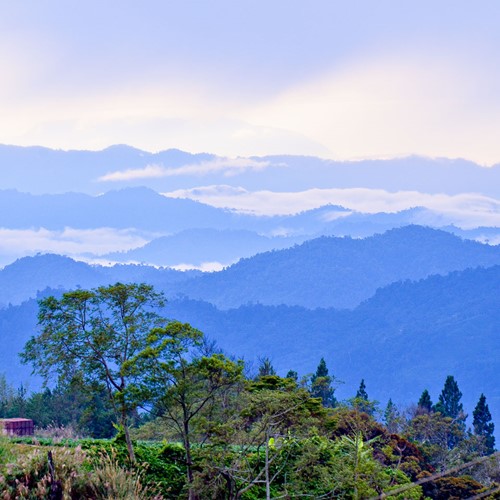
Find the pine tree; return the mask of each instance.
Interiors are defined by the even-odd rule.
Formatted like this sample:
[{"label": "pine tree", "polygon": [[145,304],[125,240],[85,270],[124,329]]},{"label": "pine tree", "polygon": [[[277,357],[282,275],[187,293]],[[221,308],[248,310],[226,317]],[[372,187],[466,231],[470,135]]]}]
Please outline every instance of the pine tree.
[{"label": "pine tree", "polygon": [[358,389],[355,397],[352,401],[353,405],[357,410],[368,414],[372,416],[375,410],[376,402],[374,401],[370,401],[367,392],[365,383],[363,378]]},{"label": "pine tree", "polygon": [[359,399],[363,400],[368,401],[368,395],[366,391],[366,386],[364,380],[365,379],[362,379],[360,385],[360,386],[356,394],[356,398]]},{"label": "pine tree", "polygon": [[298,375],[297,371],[291,370],[289,370],[286,375],[285,378],[289,378],[295,381],[296,382],[298,382]]},{"label": "pine tree", "polygon": [[452,423],[448,437],[448,445],[449,449],[453,449],[464,439],[466,428],[465,421],[467,416],[463,410],[463,404],[460,402],[462,394],[458,387],[458,385],[453,376],[447,376],[444,387],[439,397],[439,401],[435,406],[435,411],[440,412],[444,417],[448,417],[452,419]]},{"label": "pine tree", "polygon": [[485,451],[486,455],[493,454],[495,445],[494,428],[495,428],[484,394],[481,394],[480,398],[473,412],[473,424],[474,434],[484,439]]},{"label": "pine tree", "polygon": [[334,395],[334,390],[332,386],[333,378],[329,374],[324,358],[321,359],[315,373],[311,378],[311,396],[322,399],[322,404],[327,407],[334,407],[336,403]]},{"label": "pine tree", "polygon": [[389,399],[386,408],[384,412],[384,422],[387,429],[390,433],[394,434],[399,431],[399,426],[401,418],[400,414],[396,406],[392,401],[392,399]]},{"label": "pine tree", "polygon": [[442,415],[456,420],[462,413],[463,416],[463,404],[460,402],[462,394],[458,387],[458,385],[453,376],[447,376],[444,387],[439,397],[439,400],[435,407],[435,410],[441,412]]},{"label": "pine tree", "polygon": [[427,412],[431,412],[433,406],[430,395],[427,389],[425,389],[422,394],[418,402],[418,407],[427,411]]},{"label": "pine tree", "polygon": [[258,375],[258,377],[260,377],[272,375],[276,375],[276,372],[273,366],[271,361],[269,357],[259,358],[260,363]]}]

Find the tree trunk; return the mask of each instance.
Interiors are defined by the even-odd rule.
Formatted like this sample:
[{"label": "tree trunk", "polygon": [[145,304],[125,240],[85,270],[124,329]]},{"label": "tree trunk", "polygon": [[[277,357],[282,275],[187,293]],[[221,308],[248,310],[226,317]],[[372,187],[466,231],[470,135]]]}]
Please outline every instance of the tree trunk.
[{"label": "tree trunk", "polygon": [[266,430],[266,435],[265,458],[265,471],[266,493],[266,500],[270,500],[271,498],[270,487],[270,481],[269,458],[269,450],[270,432],[269,428],[267,429]]},{"label": "tree trunk", "polygon": [[123,410],[122,415],[122,423],[124,431],[127,448],[129,455],[130,460],[133,464],[136,461],[135,454],[133,447],[132,441],[130,437],[129,428],[127,422],[127,418],[125,413]]},{"label": "tree trunk", "polygon": [[189,429],[189,423],[185,420],[183,424],[184,430],[184,443],[186,459],[187,477],[189,491],[188,492],[188,500],[197,500],[198,497],[193,489],[193,482],[194,480],[192,466],[192,459],[190,446]]}]

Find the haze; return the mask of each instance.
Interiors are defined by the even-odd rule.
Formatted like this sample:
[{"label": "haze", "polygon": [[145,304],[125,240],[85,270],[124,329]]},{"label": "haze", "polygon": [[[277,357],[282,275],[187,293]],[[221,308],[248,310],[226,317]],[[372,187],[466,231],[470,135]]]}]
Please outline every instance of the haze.
[{"label": "haze", "polygon": [[409,154],[468,159],[483,165],[493,165],[500,160],[500,98],[499,30],[500,4],[494,1],[377,1],[259,1],[165,2],[100,1],[74,2],[52,0],[46,1],[4,2],[0,24],[0,60],[3,69],[0,90],[1,119],[0,143],[70,149],[98,149],[122,142],[153,152],[175,147],[192,152],[206,151],[225,156],[281,154],[303,154],[335,159],[395,157]]}]

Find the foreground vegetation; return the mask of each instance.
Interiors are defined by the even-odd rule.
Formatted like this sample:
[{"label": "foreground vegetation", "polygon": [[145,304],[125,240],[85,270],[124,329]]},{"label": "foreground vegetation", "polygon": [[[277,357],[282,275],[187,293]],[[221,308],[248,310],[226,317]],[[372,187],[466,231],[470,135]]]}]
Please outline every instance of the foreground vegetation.
[{"label": "foreground vegetation", "polygon": [[269,358],[263,358],[255,374],[243,362],[224,355],[197,330],[186,324],[163,319],[156,312],[163,298],[146,285],[115,285],[94,290],[79,290],[65,294],[61,300],[50,297],[40,302],[40,335],[29,340],[22,357],[47,379],[55,376],[56,386],[28,396],[22,388],[15,391],[0,377],[0,417],[32,417],[38,430],[36,438],[1,438],[0,443],[0,488],[4,498],[186,498],[190,499],[329,498],[461,498],[494,496],[500,482],[499,456],[495,453],[494,427],[485,396],[481,397],[473,413],[472,426],[468,430],[457,381],[449,375],[435,405],[426,389],[417,404],[402,411],[389,401],[383,411],[370,399],[363,379],[354,398],[339,403],[335,396],[336,379],[330,375],[325,360],[321,359],[314,374],[300,378],[292,369],[283,378],[277,375]]}]

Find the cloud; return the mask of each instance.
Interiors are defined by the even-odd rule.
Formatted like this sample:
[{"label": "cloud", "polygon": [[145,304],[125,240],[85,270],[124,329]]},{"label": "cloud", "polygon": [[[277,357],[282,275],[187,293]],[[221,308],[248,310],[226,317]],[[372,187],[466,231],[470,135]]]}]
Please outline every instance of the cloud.
[{"label": "cloud", "polygon": [[498,94],[500,75],[496,71],[488,72],[483,61],[463,53],[460,58],[436,47],[436,51],[408,50],[400,54],[397,48],[388,53],[368,54],[338,65],[335,70],[312,76],[309,81],[295,82],[278,95],[247,110],[242,118],[251,123],[264,123],[268,126],[282,128],[314,139],[329,148],[332,158],[343,159],[404,156],[410,154],[466,158],[487,165],[500,161],[500,149],[492,131],[500,128],[500,102]]},{"label": "cloud", "polygon": [[54,231],[43,228],[35,230],[23,230],[0,228],[0,256],[9,257],[13,260],[21,256],[32,255],[38,252],[51,252],[73,256],[89,253],[99,255],[115,251],[123,251],[142,246],[151,240],[133,230],[119,230],[111,228],[102,228],[86,230],[75,229],[68,227],[61,231]]},{"label": "cloud", "polygon": [[246,158],[237,158],[233,159],[225,158],[216,158],[216,159],[195,164],[190,164],[175,168],[169,168],[159,165],[149,165],[140,169],[130,169],[112,172],[98,178],[98,182],[106,182],[129,181],[141,179],[181,176],[203,176],[215,173],[221,173],[227,177],[237,175],[248,170],[259,171],[264,169],[272,164],[268,161],[255,160]]},{"label": "cloud", "polygon": [[129,169],[121,171],[117,171],[106,174],[96,179],[100,182],[110,182],[129,181],[141,179],[158,178],[165,176],[165,168],[159,165],[152,164],[154,165],[147,165],[146,167],[138,169]]},{"label": "cloud", "polygon": [[[293,214],[330,204],[342,206],[362,213],[395,212],[419,206],[427,208],[441,214],[445,223],[452,223],[464,228],[483,226],[500,227],[500,200],[474,193],[465,193],[457,195],[430,194],[413,191],[390,192],[379,189],[356,188],[344,189],[312,189],[296,192],[251,191],[224,185],[200,187],[194,189],[180,190],[164,193],[165,197],[188,198],[221,208],[230,208],[240,212],[261,215]],[[339,217],[336,212],[332,217]]]},{"label": "cloud", "polygon": [[219,262],[204,262],[197,266],[192,264],[188,264],[182,263],[177,265],[171,266],[171,268],[179,271],[198,270],[204,272],[217,272],[223,270],[224,268],[233,263],[223,264]]}]

